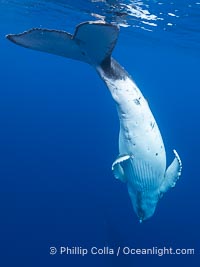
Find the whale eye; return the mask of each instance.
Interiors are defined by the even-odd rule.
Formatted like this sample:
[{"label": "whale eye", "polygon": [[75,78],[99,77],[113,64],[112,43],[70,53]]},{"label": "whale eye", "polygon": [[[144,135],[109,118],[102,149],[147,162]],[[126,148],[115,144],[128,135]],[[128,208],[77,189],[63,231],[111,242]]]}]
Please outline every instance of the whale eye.
[{"label": "whale eye", "polygon": [[158,156],[158,153],[154,154],[157,156]]}]

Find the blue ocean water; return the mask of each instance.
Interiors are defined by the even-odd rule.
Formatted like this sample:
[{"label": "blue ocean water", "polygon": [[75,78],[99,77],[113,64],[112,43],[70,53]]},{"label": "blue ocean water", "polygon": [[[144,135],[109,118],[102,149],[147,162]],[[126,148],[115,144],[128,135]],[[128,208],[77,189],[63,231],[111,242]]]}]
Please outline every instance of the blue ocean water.
[{"label": "blue ocean water", "polygon": [[[16,266],[106,266],[147,266],[148,264],[156,266],[199,266],[200,258],[200,232],[199,159],[200,141],[199,96],[200,72],[199,68],[200,56],[200,2],[187,0],[179,1],[119,1],[82,0],[72,1],[34,1],[0,0],[0,41],[1,45],[0,56],[1,63],[0,80],[0,204],[1,217],[0,224],[0,265],[5,267]],[[83,63],[18,47],[6,40],[5,35],[9,33],[18,33],[33,27],[61,29],[73,33],[75,26],[81,22],[98,19],[120,25],[121,32],[113,56],[132,76],[147,99],[158,123],[165,143],[169,165],[173,158],[172,149],[176,149],[180,154],[183,164],[183,173],[175,188],[167,193],[161,200],[153,217],[140,225],[133,211],[125,185],[114,179],[110,167],[118,154],[118,138],[119,124],[114,104],[109,92],[92,67]],[[195,255],[104,255],[50,255],[50,247],[63,247],[100,248],[107,247],[116,249],[120,247],[139,248],[167,248],[179,249],[195,248]]]}]

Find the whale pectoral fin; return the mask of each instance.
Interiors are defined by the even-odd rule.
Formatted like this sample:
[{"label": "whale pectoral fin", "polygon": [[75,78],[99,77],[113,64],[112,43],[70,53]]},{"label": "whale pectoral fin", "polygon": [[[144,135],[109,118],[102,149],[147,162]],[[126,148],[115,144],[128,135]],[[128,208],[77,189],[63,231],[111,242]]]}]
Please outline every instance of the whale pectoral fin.
[{"label": "whale pectoral fin", "polygon": [[127,181],[126,176],[125,176],[123,168],[121,164],[125,161],[129,160],[130,158],[130,156],[128,155],[123,155],[125,156],[120,156],[116,159],[112,165],[112,170],[114,175],[116,179],[118,179],[123,182],[126,183]]},{"label": "whale pectoral fin", "polygon": [[175,187],[176,183],[179,178],[181,174],[182,167],[182,163],[180,158],[176,150],[173,150],[175,157],[173,161],[169,167],[167,169],[165,173],[165,177],[163,183],[161,184],[160,191],[161,195],[166,192],[171,188]]}]

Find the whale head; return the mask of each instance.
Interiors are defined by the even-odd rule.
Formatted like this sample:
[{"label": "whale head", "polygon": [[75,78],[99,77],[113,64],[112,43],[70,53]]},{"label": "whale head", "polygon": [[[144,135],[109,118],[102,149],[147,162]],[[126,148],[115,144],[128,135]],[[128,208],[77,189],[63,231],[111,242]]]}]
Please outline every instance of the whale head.
[{"label": "whale head", "polygon": [[154,166],[151,162],[143,160],[133,156],[125,155],[121,156],[113,163],[112,168],[115,178],[116,178],[126,183],[133,208],[140,222],[144,221],[153,216],[160,196],[160,187],[164,178],[165,172],[165,166],[158,167],[158,165]]},{"label": "whale head", "polygon": [[174,187],[181,174],[182,167],[182,163],[178,154],[174,149],[175,158],[166,170],[162,164],[152,164],[152,162],[143,160],[139,158],[135,157],[131,155],[125,155],[118,157],[115,161],[112,166],[113,173],[116,179],[118,179],[127,184],[129,194],[132,204],[134,210],[140,222],[148,219],[153,216],[158,202],[162,195],[170,189]]},{"label": "whale head", "polygon": [[138,218],[140,223],[148,219],[153,216],[159,199],[159,194],[156,189],[156,191],[149,191],[151,192],[145,191],[135,191],[133,187],[128,184],[128,188],[129,196],[130,196],[133,208]]}]

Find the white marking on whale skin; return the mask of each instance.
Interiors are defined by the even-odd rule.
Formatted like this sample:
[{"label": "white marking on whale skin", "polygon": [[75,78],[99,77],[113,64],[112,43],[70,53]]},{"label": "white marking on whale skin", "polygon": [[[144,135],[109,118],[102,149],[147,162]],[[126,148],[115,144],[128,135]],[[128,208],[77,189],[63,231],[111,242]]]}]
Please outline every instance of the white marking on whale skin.
[{"label": "white marking on whale skin", "polygon": [[117,26],[100,21],[90,21],[79,24],[76,28],[74,36],[64,31],[34,28],[19,34],[10,34],[5,37],[16,44],[32,49],[82,61],[93,65],[106,84],[116,104],[120,122],[119,147],[119,155],[112,165],[113,174],[118,179],[127,184],[129,195],[131,199],[134,210],[138,217],[140,222],[149,218],[153,215],[158,201],[162,195],[175,185],[181,174],[182,164],[178,153],[174,150],[175,158],[166,171],[166,154],[162,138],[156,122],[147,102],[138,88],[126,71],[115,60],[110,57],[117,41],[119,30]]},{"label": "white marking on whale skin", "polygon": [[[117,72],[124,73],[120,79],[114,79],[106,74],[103,69],[97,67],[97,70],[109,89],[113,98],[117,105],[118,114],[120,122],[119,147],[119,158],[113,163],[112,168],[115,177],[123,182],[127,182],[128,191],[132,202],[133,208],[138,217],[140,222],[149,218],[154,214],[157,203],[163,193],[175,185],[176,181],[175,177],[180,176],[181,168],[181,161],[176,165],[178,168],[173,168],[171,175],[171,180],[174,180],[173,185],[165,184],[164,182],[166,178],[166,154],[162,138],[159,129],[147,102],[141,92],[133,81],[120,65],[113,61],[113,69]],[[175,154],[176,158],[180,160],[178,156],[177,151]],[[160,192],[161,184],[164,189]],[[125,155],[129,155],[129,157],[125,157]]]}]

